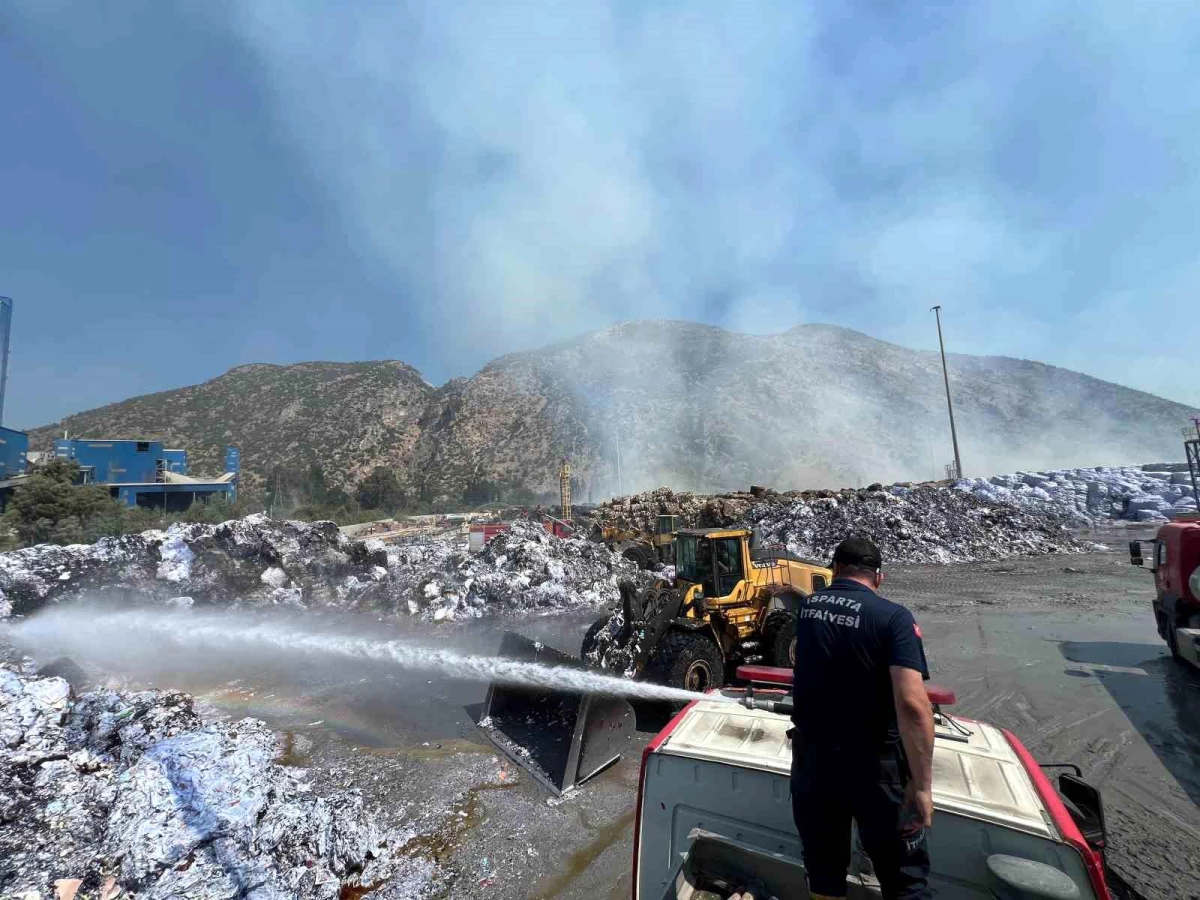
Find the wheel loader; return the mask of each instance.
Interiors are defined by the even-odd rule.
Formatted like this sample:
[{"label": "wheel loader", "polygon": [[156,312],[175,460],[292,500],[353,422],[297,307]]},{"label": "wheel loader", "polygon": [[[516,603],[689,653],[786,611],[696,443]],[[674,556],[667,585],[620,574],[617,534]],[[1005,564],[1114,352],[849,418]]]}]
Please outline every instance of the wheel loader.
[{"label": "wheel loader", "polygon": [[[645,679],[699,692],[722,687],[738,665],[756,663],[792,668],[795,661],[795,624],[798,605],[805,596],[830,584],[831,570],[788,553],[783,547],[758,547],[747,529],[692,529],[675,531],[672,544],[676,568],[674,582],[659,579],[642,592],[629,582],[621,583],[621,608],[595,622],[582,640],[581,661],[515,633],[506,633],[499,652],[505,658],[563,666],[600,668],[634,679]],[[616,760],[629,743],[636,713],[626,701],[614,697],[598,698],[578,692],[495,684],[490,686],[480,725],[500,750],[556,793],[582,783]]]},{"label": "wheel loader", "polygon": [[585,636],[580,652],[587,664],[699,692],[724,685],[730,668],[749,661],[789,667],[795,663],[795,616],[800,599],[829,585],[833,574],[827,568],[794,555],[780,547],[756,547],[752,532],[746,529],[708,529],[684,529],[674,533],[673,547],[676,569],[674,583],[660,580],[641,593],[624,583],[620,610],[595,622]]},{"label": "wheel loader", "polygon": [[660,562],[669,564],[673,562],[673,534],[678,529],[680,516],[675,515],[658,515],[654,533],[625,528],[611,523],[596,524],[592,529],[590,536],[593,541],[604,544],[634,562],[643,570],[654,570]]}]

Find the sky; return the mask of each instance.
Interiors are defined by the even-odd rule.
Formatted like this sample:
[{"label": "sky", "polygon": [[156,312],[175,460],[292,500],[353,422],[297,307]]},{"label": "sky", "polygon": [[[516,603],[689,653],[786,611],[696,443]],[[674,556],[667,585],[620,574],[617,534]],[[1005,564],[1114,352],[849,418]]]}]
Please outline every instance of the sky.
[{"label": "sky", "polygon": [[397,358],[416,366],[432,384],[472,373],[493,358],[634,318],[681,318],[762,334],[810,322],[835,323],[913,348],[937,348],[931,305],[942,304],[949,350],[1043,360],[1200,407],[1200,164],[1200,6],[1183,0],[931,4],[808,0],[726,2],[618,0],[316,3],[305,0],[126,0],[120,4],[12,0],[0,5],[0,292],[16,301],[5,425],[30,428],[111,401],[206,380],[242,363]]}]

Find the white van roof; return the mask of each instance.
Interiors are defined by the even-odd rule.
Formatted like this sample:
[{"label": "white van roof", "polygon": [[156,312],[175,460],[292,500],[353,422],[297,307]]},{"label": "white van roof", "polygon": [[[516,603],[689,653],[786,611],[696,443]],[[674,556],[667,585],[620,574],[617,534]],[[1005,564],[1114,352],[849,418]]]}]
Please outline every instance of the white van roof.
[{"label": "white van roof", "polygon": [[[1000,730],[982,722],[954,719],[968,734],[961,734],[947,724],[938,724],[934,755],[934,807],[1056,840],[1061,839],[1019,757]],[[739,767],[785,774],[790,774],[792,751],[786,732],[792,725],[787,717],[761,710],[752,710],[728,701],[705,700],[694,703],[658,748],[658,752],[676,756],[708,760]]]}]

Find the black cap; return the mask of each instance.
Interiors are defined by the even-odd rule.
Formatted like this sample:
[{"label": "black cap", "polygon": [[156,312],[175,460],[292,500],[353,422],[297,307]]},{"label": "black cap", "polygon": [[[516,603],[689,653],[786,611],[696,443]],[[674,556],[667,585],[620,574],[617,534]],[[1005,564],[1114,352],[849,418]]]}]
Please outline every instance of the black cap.
[{"label": "black cap", "polygon": [[877,546],[867,538],[859,537],[851,537],[842,541],[835,550],[832,562],[836,565],[864,567],[878,571],[882,565],[881,555]]}]

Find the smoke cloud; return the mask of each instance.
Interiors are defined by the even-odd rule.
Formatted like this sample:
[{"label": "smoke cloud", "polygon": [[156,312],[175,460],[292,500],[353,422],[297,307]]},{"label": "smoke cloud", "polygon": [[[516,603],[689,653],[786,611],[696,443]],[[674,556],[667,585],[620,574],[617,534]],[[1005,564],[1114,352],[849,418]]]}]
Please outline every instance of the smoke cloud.
[{"label": "smoke cloud", "polygon": [[[1148,10],[1117,2],[995,5],[970,3],[925,10],[868,4],[623,2],[398,4],[293,4],[256,0],[233,8],[231,25],[266,69],[281,120],[338,206],[363,252],[387,264],[443,360],[483,359],[624,319],[665,315],[767,333],[807,320],[834,321],[912,346],[933,346],[928,306],[945,302],[954,349],[1041,358],[1197,404],[1200,394],[1167,372],[1200,337],[1195,317],[1185,315],[1197,286],[1189,249],[1200,178],[1188,161],[1196,130],[1182,103],[1200,12],[1185,4],[1159,4]],[[1142,325],[1170,320],[1173,339],[1152,338]]]}]

